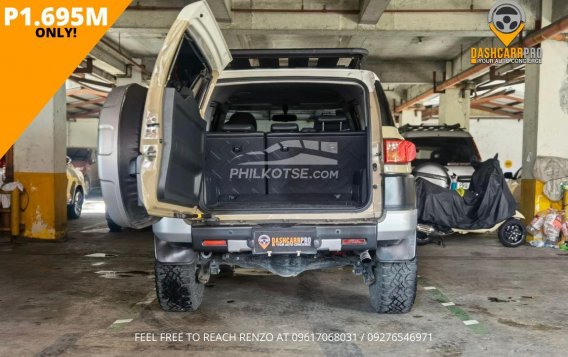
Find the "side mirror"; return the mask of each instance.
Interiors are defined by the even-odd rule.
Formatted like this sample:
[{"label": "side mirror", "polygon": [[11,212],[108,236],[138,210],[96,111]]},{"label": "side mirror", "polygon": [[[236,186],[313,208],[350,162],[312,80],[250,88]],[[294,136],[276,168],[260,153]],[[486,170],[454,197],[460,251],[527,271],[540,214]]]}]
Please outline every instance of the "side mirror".
[{"label": "side mirror", "polygon": [[507,179],[513,180],[514,178],[514,176],[512,172],[505,172],[504,174],[504,178]]}]

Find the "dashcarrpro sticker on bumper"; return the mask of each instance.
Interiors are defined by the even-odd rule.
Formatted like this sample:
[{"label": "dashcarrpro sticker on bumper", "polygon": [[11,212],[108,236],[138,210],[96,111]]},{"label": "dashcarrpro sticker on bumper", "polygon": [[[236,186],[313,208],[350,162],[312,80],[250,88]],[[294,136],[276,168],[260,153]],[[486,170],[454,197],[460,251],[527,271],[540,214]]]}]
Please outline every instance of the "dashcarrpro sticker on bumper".
[{"label": "dashcarrpro sticker on bumper", "polygon": [[311,246],[312,237],[273,237],[271,242],[273,247],[307,247]]},{"label": "dashcarrpro sticker on bumper", "polygon": [[271,237],[265,234],[261,234],[257,239],[258,244],[262,249],[266,249],[270,246],[274,248],[283,247],[312,247],[312,237],[304,236],[288,236],[284,237],[280,236],[275,237]]}]

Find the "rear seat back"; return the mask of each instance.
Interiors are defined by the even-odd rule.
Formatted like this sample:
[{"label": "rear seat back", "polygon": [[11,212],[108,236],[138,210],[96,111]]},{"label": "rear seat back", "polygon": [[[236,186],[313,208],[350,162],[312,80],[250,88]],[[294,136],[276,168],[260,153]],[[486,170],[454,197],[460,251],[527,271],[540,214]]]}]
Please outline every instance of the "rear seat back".
[{"label": "rear seat back", "polygon": [[[341,133],[267,133],[266,146],[268,168],[277,169],[296,169],[296,172],[305,173],[306,177],[300,178],[287,178],[284,174],[279,178],[270,178],[267,183],[268,189],[268,194],[286,194],[307,193],[306,185],[309,185],[309,193],[315,193],[341,195],[349,195],[358,194],[351,191],[354,186],[361,185],[366,178],[367,154],[366,136],[365,132],[345,132]],[[338,178],[313,177],[324,173],[337,172]]]},{"label": "rear seat back", "polygon": [[229,201],[241,195],[266,194],[266,182],[262,179],[247,177],[245,169],[249,167],[256,167],[261,169],[265,166],[238,166],[243,162],[263,162],[265,158],[265,140],[264,133],[258,132],[210,132],[206,134],[205,149],[204,177],[206,200],[209,204],[218,200]]},{"label": "rear seat back", "polygon": [[256,120],[252,114],[247,112],[235,112],[235,113],[231,115],[230,119],[222,126],[225,127],[228,125],[248,125],[252,126],[252,132],[256,132],[257,128],[257,125]]},{"label": "rear seat back", "polygon": [[[246,200],[247,196],[270,195],[320,194],[331,200],[344,201],[356,201],[365,193],[367,182],[366,170],[367,164],[367,144],[365,132],[350,132],[346,116],[324,116],[316,119],[314,128],[303,128],[300,133],[297,122],[272,123],[270,133],[257,132],[256,121],[251,113],[237,112],[215,132],[207,132],[205,140],[204,188],[205,201],[208,207],[212,207],[221,202],[239,201]],[[262,176],[267,169],[273,172],[267,176]]]},{"label": "rear seat back", "polygon": [[276,124],[272,124],[271,127],[271,132],[288,132],[286,133],[293,132],[298,132],[299,128],[298,124],[294,123],[278,123]]}]

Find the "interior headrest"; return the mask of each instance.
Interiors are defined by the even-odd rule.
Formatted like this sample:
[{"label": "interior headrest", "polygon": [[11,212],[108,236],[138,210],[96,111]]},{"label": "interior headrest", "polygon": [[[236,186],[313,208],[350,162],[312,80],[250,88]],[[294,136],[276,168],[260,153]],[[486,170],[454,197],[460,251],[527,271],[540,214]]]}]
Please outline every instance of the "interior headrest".
[{"label": "interior headrest", "polygon": [[252,125],[253,128],[254,129],[250,131],[256,131],[257,129],[257,125],[256,120],[252,114],[247,112],[237,112],[233,114],[232,114],[229,120],[225,125],[229,124],[233,125],[234,124],[239,124]]},{"label": "interior headrest", "polygon": [[315,126],[316,130],[321,131],[330,131],[334,132],[341,131],[349,131],[350,129],[348,123],[347,117],[342,114],[337,115],[324,115],[315,119]]},{"label": "interior headrest", "polygon": [[292,122],[297,120],[297,116],[293,114],[277,114],[272,116],[272,121],[285,122]]},{"label": "interior headrest", "polygon": [[275,124],[271,124],[271,132],[298,132],[299,130],[298,124],[294,123],[279,123]]},{"label": "interior headrest", "polygon": [[326,115],[316,118],[316,121],[323,123],[334,123],[345,122],[347,121],[347,117],[344,115]]},{"label": "interior headrest", "polygon": [[223,125],[222,130],[222,131],[227,132],[254,132],[256,131],[255,127],[251,124],[232,124],[228,122]]}]

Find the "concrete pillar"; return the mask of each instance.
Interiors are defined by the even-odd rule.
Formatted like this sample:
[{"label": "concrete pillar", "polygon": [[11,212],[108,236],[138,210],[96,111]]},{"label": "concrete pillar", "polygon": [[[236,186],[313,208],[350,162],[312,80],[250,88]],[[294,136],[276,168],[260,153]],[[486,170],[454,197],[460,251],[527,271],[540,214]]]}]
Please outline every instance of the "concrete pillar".
[{"label": "concrete pillar", "polygon": [[523,213],[529,220],[538,212],[552,206],[557,208],[561,208],[559,204],[548,201],[542,192],[543,183],[535,180],[532,171],[537,156],[554,156],[568,159],[568,146],[566,138],[568,131],[568,43],[561,41],[544,41],[541,45],[543,55],[542,64],[526,64],[523,140],[523,167],[521,193],[521,205]]},{"label": "concrete pillar", "polygon": [[439,115],[439,124],[448,124],[446,125],[459,124],[463,128],[469,131],[470,105],[470,90],[464,90],[462,95],[462,88],[450,88],[445,90],[445,93],[441,94],[440,93]]},{"label": "concrete pillar", "polygon": [[417,110],[411,109],[406,109],[401,112],[400,121],[400,126],[402,126],[407,124],[414,125],[418,125],[422,124],[422,112]]},{"label": "concrete pillar", "polygon": [[25,226],[22,235],[29,238],[46,239],[56,239],[64,236],[67,222],[67,193],[66,158],[66,101],[65,86],[63,86],[54,95],[14,145],[14,179],[22,183],[26,191],[21,200],[24,211],[20,220]]}]

